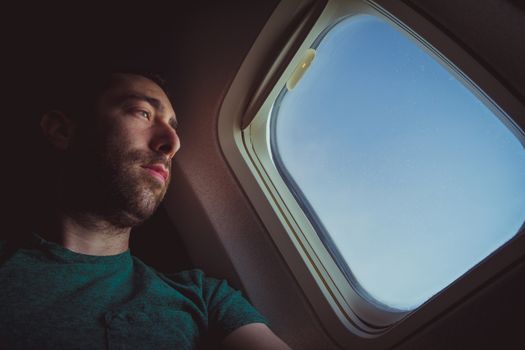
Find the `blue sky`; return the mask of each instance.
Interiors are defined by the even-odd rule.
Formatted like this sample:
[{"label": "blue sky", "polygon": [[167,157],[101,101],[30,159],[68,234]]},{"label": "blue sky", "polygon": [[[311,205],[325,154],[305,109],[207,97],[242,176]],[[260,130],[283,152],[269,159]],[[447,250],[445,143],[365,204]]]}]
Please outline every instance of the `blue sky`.
[{"label": "blue sky", "polygon": [[288,92],[274,111],[277,150],[287,169],[314,208],[361,286],[378,301],[395,308],[404,309],[415,308],[460,276],[516,234],[525,220],[525,150],[519,139],[481,102],[445,69],[416,44],[384,21],[368,15],[360,15],[342,21],[332,29],[320,43],[314,61],[294,90]]}]

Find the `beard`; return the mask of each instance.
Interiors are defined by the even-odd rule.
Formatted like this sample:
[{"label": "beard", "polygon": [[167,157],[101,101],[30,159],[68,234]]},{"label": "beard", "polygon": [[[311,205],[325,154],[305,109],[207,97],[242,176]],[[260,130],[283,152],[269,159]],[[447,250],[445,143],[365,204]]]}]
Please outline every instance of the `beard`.
[{"label": "beard", "polygon": [[125,150],[122,145],[110,144],[105,147],[78,150],[69,157],[64,171],[62,201],[65,205],[65,209],[79,214],[88,213],[105,220],[115,227],[122,228],[133,227],[143,222],[153,214],[161,202],[166,192],[169,178],[163,184],[155,178],[148,174],[142,166],[161,163],[170,169],[170,165],[162,155],[147,151],[137,150]]}]

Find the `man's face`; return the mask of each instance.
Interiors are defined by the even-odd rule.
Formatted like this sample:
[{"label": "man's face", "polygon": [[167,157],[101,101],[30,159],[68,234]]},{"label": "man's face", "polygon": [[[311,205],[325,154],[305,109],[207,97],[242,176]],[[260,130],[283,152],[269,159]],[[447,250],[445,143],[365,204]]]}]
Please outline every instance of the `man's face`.
[{"label": "man's face", "polygon": [[142,76],[129,74],[115,74],[111,85],[98,100],[93,122],[86,120],[87,130],[79,130],[79,136],[72,148],[73,161],[81,171],[76,173],[76,186],[84,186],[84,194],[79,197],[88,207],[83,209],[81,203],[76,203],[79,209],[89,210],[106,218],[115,225],[123,227],[133,226],[147,219],[156,209],[165,195],[171,176],[171,159],[180,147],[180,141],[175,130],[176,124],[175,114],[169,100],[161,88],[152,81]]}]

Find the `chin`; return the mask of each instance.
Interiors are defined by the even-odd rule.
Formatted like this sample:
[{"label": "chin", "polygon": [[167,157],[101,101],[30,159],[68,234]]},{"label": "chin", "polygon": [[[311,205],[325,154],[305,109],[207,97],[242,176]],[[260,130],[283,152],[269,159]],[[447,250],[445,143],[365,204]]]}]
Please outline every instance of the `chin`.
[{"label": "chin", "polygon": [[152,189],[150,188],[143,188],[137,191],[135,195],[128,199],[125,212],[126,220],[128,224],[133,223],[129,226],[135,226],[147,220],[156,210],[162,201],[165,191],[163,188]]},{"label": "chin", "polygon": [[155,211],[160,204],[166,191],[166,186],[162,184],[156,179],[148,177],[142,177],[138,174],[128,174],[121,175],[117,184],[117,190],[114,197],[116,201],[112,206],[114,209],[111,219],[112,224],[119,227],[132,227],[140,224],[149,218]]}]

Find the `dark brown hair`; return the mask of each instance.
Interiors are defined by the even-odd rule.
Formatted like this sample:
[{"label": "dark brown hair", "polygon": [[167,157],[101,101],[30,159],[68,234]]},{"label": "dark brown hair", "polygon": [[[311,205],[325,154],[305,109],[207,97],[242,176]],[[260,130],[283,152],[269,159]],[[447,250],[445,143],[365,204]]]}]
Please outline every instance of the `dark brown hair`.
[{"label": "dark brown hair", "polygon": [[120,68],[122,69],[112,69],[100,70],[96,72],[87,72],[72,74],[67,74],[62,77],[56,77],[50,86],[50,90],[47,95],[46,99],[42,105],[41,114],[51,110],[59,110],[65,113],[69,117],[75,120],[84,118],[93,112],[97,100],[110,86],[114,74],[132,74],[142,76],[156,83],[165,93],[171,101],[171,97],[168,90],[166,81],[160,74],[143,70]]}]

